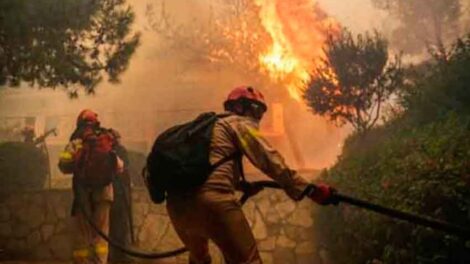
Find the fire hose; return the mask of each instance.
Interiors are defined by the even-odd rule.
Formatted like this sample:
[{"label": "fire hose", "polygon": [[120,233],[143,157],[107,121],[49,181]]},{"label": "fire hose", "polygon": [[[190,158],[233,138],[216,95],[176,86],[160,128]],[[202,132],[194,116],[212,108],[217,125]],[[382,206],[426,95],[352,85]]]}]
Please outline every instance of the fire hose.
[{"label": "fire hose", "polygon": [[[117,184],[121,190],[122,194],[122,196],[121,194],[122,200],[125,205],[126,212],[127,218],[127,222],[129,229],[131,242],[135,244],[135,236],[133,228],[133,221],[131,205],[132,204],[131,199],[131,194],[132,193],[128,192],[128,189],[122,179],[122,177],[115,177],[114,179]],[[130,192],[130,187],[129,190]]]},{"label": "fire hose", "polygon": [[147,259],[157,259],[171,257],[176,256],[183,253],[187,251],[186,248],[181,248],[165,252],[144,252],[139,250],[128,248],[113,240],[106,234],[97,227],[88,211],[85,208],[82,202],[83,200],[79,197],[83,194],[81,194],[81,188],[76,189],[77,200],[80,201],[77,203],[79,210],[84,214],[85,218],[88,223],[96,233],[106,241],[113,247],[130,256]]},{"label": "fire hose", "polygon": [[[338,203],[343,203],[351,205],[371,211],[397,219],[406,221],[415,224],[444,232],[465,239],[470,239],[470,229],[444,221],[431,218],[411,213],[401,211],[376,204],[338,193],[334,193],[332,199],[338,201]],[[270,181],[259,181],[252,183],[267,188],[282,189],[277,183]],[[248,197],[244,198],[248,200]]]},{"label": "fire hose", "polygon": [[[393,209],[338,193],[334,193],[332,198],[341,203],[349,204],[361,208],[381,214],[397,219],[406,221],[415,224],[448,233],[464,239],[470,239],[470,229],[447,222]],[[112,240],[95,225],[90,216],[81,203],[77,204],[84,215],[87,221],[96,232],[112,246],[126,254],[135,257],[149,259],[158,259],[176,256],[187,251],[184,247],[169,251],[163,252],[143,252],[138,250],[127,248]],[[250,183],[251,186],[260,190],[264,188],[283,189],[280,185],[272,181],[256,181]],[[240,203],[243,205],[254,194],[247,192],[245,192],[240,199]]]}]

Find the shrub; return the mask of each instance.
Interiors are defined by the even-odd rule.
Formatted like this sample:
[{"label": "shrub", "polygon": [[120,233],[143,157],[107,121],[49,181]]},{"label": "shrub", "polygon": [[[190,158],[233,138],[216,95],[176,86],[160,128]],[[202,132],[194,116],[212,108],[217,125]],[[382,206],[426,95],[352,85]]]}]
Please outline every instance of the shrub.
[{"label": "shrub", "polygon": [[[346,141],[343,152],[336,165],[323,173],[323,180],[335,186],[343,193],[401,210],[428,216],[464,226],[470,226],[470,107],[468,103],[470,99],[470,75],[468,71],[470,64],[470,36],[465,40],[460,40],[448,58],[435,64],[432,69],[412,86],[402,97],[402,105],[405,110],[398,118],[372,130],[368,134],[353,135]],[[336,208],[325,208],[318,213],[316,224],[317,240],[333,253],[335,263],[372,263],[377,260],[387,263],[470,263],[470,242],[448,234],[400,221],[348,206],[343,205]]]},{"label": "shrub", "polygon": [[0,144],[0,193],[13,192],[30,189],[43,189],[46,181],[48,163],[46,157],[42,151],[34,146],[34,145],[21,142],[6,142]]}]

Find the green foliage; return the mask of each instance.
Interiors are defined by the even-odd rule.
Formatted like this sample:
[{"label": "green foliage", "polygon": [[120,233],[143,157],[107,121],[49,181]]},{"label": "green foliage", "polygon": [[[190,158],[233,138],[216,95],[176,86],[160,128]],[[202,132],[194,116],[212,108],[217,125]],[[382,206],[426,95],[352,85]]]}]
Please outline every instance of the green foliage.
[{"label": "green foliage", "polygon": [[337,36],[330,35],[325,47],[326,59],[323,65],[318,67],[311,75],[312,79],[304,94],[304,98],[314,113],[327,116],[333,121],[343,124],[349,122],[358,132],[365,132],[375,125],[380,115],[382,105],[402,82],[402,71],[399,57],[394,62],[389,62],[387,41],[376,32],[372,35],[367,33],[363,35],[359,34],[355,39],[346,28]]},{"label": "green foliage", "polygon": [[6,193],[24,191],[22,190],[43,189],[47,179],[47,159],[43,152],[32,144],[29,144],[21,142],[6,142],[0,144],[0,187],[0,195]]},{"label": "green foliage", "polygon": [[373,3],[379,8],[386,10],[395,18],[401,22],[392,34],[392,43],[398,49],[408,53],[418,53],[423,52],[426,45],[434,45],[440,47],[453,41],[459,36],[459,20],[462,15],[463,8],[460,0],[373,0]]},{"label": "green foliage", "polygon": [[[428,216],[464,226],[470,226],[470,111],[468,111],[469,90],[470,45],[470,37],[459,42],[447,60],[438,62],[403,95],[403,105],[405,112],[388,123],[373,129],[366,134],[355,134],[348,139],[338,163],[323,174],[324,180],[337,187],[341,192],[372,201],[376,203],[401,210]],[[395,220],[373,213],[346,206],[339,206],[339,208],[329,208],[320,211],[317,221],[317,238],[334,254],[336,263],[372,263],[375,259],[387,263],[470,263],[470,242],[441,232]]]},{"label": "green foliage", "polygon": [[454,111],[460,114],[470,114],[470,74],[469,70],[470,64],[470,34],[467,38],[459,40],[456,43],[445,57],[439,57],[439,61],[432,66],[432,68],[428,69],[423,78],[417,80],[415,85],[403,90],[402,99],[402,103],[408,115],[414,121],[423,123],[432,121],[435,118],[444,115],[449,111]]},{"label": "green foliage", "polygon": [[79,87],[83,87],[86,93],[93,93],[96,86],[101,80],[105,72],[111,82],[118,82],[118,75],[126,69],[130,58],[138,44],[139,40],[139,34],[130,35],[130,27],[134,19],[134,14],[130,8],[124,6],[125,0],[6,0],[0,2],[0,85],[17,86],[23,81],[39,87],[65,87],[71,96],[77,96]]}]

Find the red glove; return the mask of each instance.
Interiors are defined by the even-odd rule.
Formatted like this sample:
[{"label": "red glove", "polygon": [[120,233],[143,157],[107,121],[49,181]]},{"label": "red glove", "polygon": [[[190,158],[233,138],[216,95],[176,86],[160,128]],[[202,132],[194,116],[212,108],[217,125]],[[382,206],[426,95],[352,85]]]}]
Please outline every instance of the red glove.
[{"label": "red glove", "polygon": [[312,184],[309,188],[306,194],[308,197],[317,203],[321,205],[338,204],[338,200],[337,200],[335,195],[336,191],[335,189],[325,184],[320,184],[314,185]]}]

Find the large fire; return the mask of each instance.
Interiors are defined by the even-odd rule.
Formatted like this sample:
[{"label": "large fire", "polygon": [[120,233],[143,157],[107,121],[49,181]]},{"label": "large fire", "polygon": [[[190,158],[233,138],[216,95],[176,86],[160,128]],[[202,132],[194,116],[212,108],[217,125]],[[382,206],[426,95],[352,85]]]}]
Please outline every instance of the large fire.
[{"label": "large fire", "polygon": [[325,55],[323,48],[329,34],[337,34],[340,28],[339,23],[330,17],[323,11],[315,0],[255,0],[256,5],[260,6],[260,18],[263,26],[271,37],[272,41],[270,46],[259,58],[262,68],[267,71],[270,77],[275,80],[279,81],[286,86],[291,96],[296,100],[300,100],[306,83],[310,80],[310,74],[316,65],[321,62]]}]

